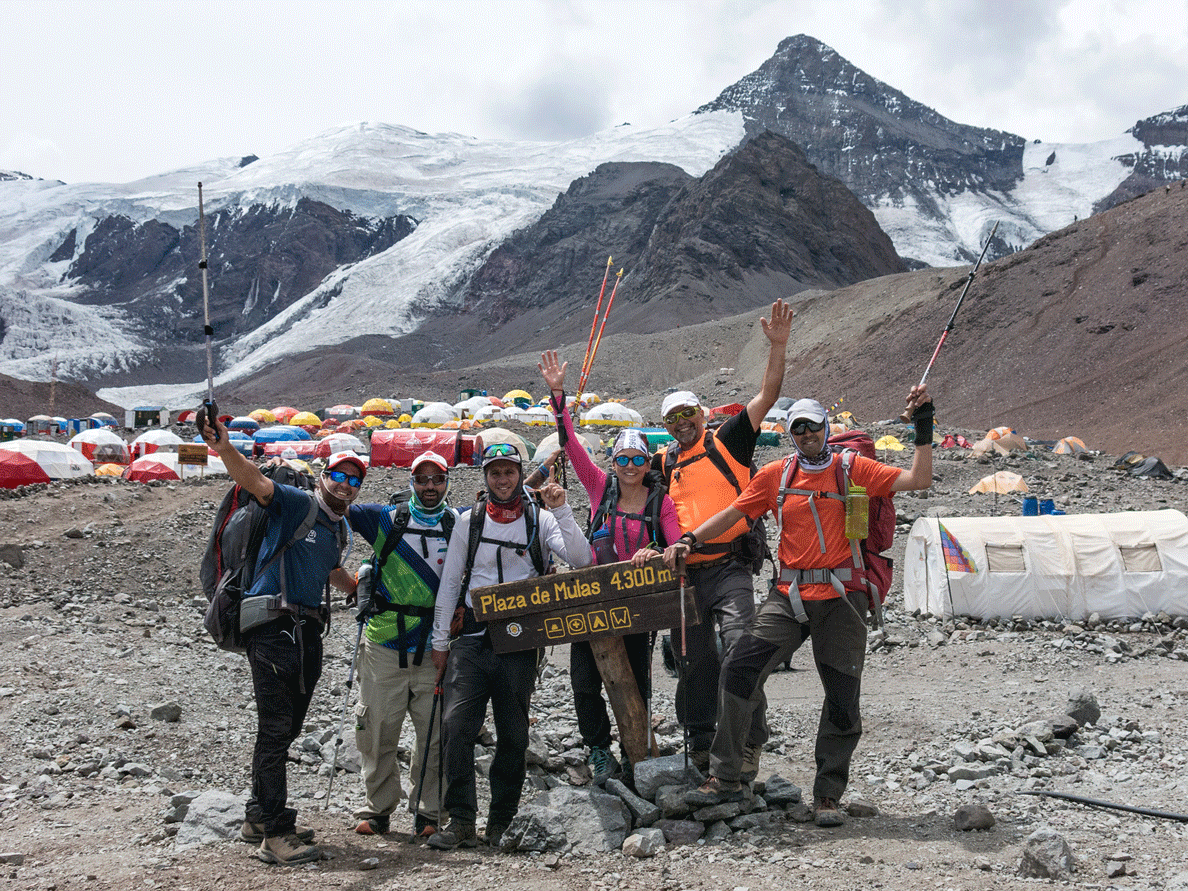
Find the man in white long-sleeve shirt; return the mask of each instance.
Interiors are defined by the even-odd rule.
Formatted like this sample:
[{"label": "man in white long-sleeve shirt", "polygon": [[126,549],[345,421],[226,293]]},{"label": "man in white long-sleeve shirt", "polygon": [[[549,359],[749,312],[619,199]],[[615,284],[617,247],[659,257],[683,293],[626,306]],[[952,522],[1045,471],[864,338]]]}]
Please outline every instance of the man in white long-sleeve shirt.
[{"label": "man in white long-sleeve shirt", "polygon": [[[472,510],[462,515],[452,533],[436,601],[432,656],[443,691],[444,755],[442,772],[446,786],[443,807],[450,815],[450,823],[428,839],[431,846],[443,850],[477,846],[477,803],[474,749],[490,701],[496,732],[496,752],[489,770],[491,801],[484,841],[495,844],[517,812],[525,774],[529,704],[536,677],[538,650],[495,654],[485,624],[475,621],[470,589],[543,575],[553,554],[574,567],[591,564],[592,552],[560,485],[549,483],[539,490],[548,511],[540,510],[524,493],[521,457],[514,447],[498,443],[484,450],[482,463],[487,490]],[[461,631],[451,642],[451,620],[463,596],[466,609]],[[472,566],[467,567],[472,522],[483,524]]]}]

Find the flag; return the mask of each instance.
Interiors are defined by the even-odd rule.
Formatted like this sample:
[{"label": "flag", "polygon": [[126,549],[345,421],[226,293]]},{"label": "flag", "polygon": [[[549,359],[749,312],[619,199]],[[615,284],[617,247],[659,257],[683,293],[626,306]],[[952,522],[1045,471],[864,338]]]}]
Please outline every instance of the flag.
[{"label": "flag", "polygon": [[946,528],[938,520],[938,524],[945,563],[947,571],[967,573],[975,573],[977,570],[968,552]]}]

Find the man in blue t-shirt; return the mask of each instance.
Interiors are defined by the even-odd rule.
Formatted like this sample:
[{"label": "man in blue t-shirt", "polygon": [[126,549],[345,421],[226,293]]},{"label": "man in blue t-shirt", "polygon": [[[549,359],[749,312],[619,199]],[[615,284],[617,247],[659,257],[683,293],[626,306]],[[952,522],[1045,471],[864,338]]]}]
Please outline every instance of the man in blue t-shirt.
[{"label": "man in blue t-shirt", "polygon": [[[319,860],[322,851],[312,843],[313,830],[296,825],[296,810],[287,806],[286,760],[289,747],[300,732],[322,667],[322,635],[328,616],[322,601],[328,596],[328,578],[340,562],[339,527],[365,476],[366,464],[353,450],[331,454],[313,492],[275,483],[233,447],[223,424],[199,411],[197,422],[204,441],[221,457],[231,477],[265,509],[269,524],[257,558],[257,575],[240,606],[242,615],[258,622],[244,634],[257,708],[258,724],[252,764],[252,788],[239,838],[261,844],[257,855],[266,862],[290,865]],[[318,508],[313,526],[300,540],[292,541],[310,515],[312,497]],[[284,547],[279,560],[271,559]]]}]

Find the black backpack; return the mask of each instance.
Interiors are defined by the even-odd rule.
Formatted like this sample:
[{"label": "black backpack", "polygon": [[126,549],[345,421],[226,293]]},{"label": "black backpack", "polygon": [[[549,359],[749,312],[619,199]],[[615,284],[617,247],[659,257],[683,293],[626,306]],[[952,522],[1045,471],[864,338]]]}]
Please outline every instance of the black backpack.
[{"label": "black backpack", "polygon": [[[481,632],[486,624],[477,622],[471,608],[465,606],[465,598],[469,590],[474,563],[479,545],[484,542],[496,545],[500,549],[513,549],[518,556],[529,555],[538,576],[545,576],[550,570],[550,566],[546,564],[540,539],[539,515],[542,508],[534,496],[525,493],[523,499],[526,534],[526,542],[522,545],[483,537],[482,532],[486,517],[487,493],[482,491],[470,513],[469,529],[466,560],[460,587],[459,600],[451,627],[451,636]],[[503,582],[501,550],[496,552],[499,583]]]},{"label": "black backpack", "polygon": [[[648,533],[648,544],[658,544],[662,548],[668,544],[664,539],[660,518],[661,504],[666,491],[663,481],[658,478],[653,478],[649,487],[649,492],[642,515],[627,514],[629,518],[639,520],[644,523]],[[587,540],[593,544],[594,535],[602,526],[608,517],[617,507],[619,499],[619,485],[618,478],[613,472],[608,474],[602,499],[592,514],[587,533]],[[659,477],[650,471],[649,476]]]},{"label": "black backpack", "polygon": [[[748,531],[728,543],[699,545],[697,551],[701,554],[729,554],[745,565],[749,566],[753,575],[761,574],[764,561],[771,559],[764,524],[761,517],[751,522]],[[718,449],[713,432],[707,430],[703,439],[704,452],[681,462],[679,444],[674,441],[665,451],[662,470],[666,486],[670,487],[674,470],[706,457],[732,486],[737,494],[741,494],[742,488],[735,474]],[[759,470],[752,461],[750,468],[752,476]]]},{"label": "black backpack", "polygon": [[[219,648],[234,652],[245,653],[244,628],[241,621],[241,600],[257,577],[256,562],[269,525],[266,510],[242,486],[234,485],[224,496],[216,513],[215,521],[199,568],[200,581],[208,602],[203,624]],[[289,485],[310,492],[310,506],[307,515],[294,534],[260,569],[266,571],[292,546],[306,536],[319,520],[320,508],[313,494],[314,482],[308,475],[282,464],[269,464],[260,470],[275,483]],[[274,618],[286,610],[285,575],[281,572],[282,593]],[[337,529],[340,554],[345,546],[345,533],[341,522]]]},{"label": "black backpack", "polygon": [[[366,577],[366,585],[361,584],[357,594],[359,608],[357,616],[360,622],[385,612],[396,612],[398,633],[402,639],[407,633],[404,621],[405,615],[415,615],[421,619],[413,665],[422,665],[424,652],[432,630],[434,611],[433,607],[394,603],[377,596],[378,583],[384,566],[398,544],[409,531],[411,491],[407,490],[391,496],[389,504],[398,507],[392,522],[392,528],[386,535],[384,545],[378,554],[374,554],[370,561],[370,572]],[[456,520],[454,512],[447,508],[440,519],[441,531],[430,529],[413,529],[410,533],[421,536],[423,556],[428,557],[427,538],[450,539]],[[399,650],[400,668],[407,668],[407,652],[403,649]]]}]

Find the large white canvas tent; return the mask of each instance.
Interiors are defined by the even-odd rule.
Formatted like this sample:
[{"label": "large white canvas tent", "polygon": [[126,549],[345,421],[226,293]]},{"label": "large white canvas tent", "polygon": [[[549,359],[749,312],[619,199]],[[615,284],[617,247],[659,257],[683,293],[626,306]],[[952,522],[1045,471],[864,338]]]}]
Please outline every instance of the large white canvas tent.
[{"label": "large white canvas tent", "polygon": [[[918,519],[911,529],[904,561],[904,608],[940,616],[969,615],[978,618],[1021,616],[1081,620],[1096,612],[1103,618],[1135,618],[1162,611],[1174,616],[1188,615],[1188,518],[1178,510],[1023,517],[926,517]],[[941,539],[940,523],[968,555],[976,571],[947,570]]]}]

